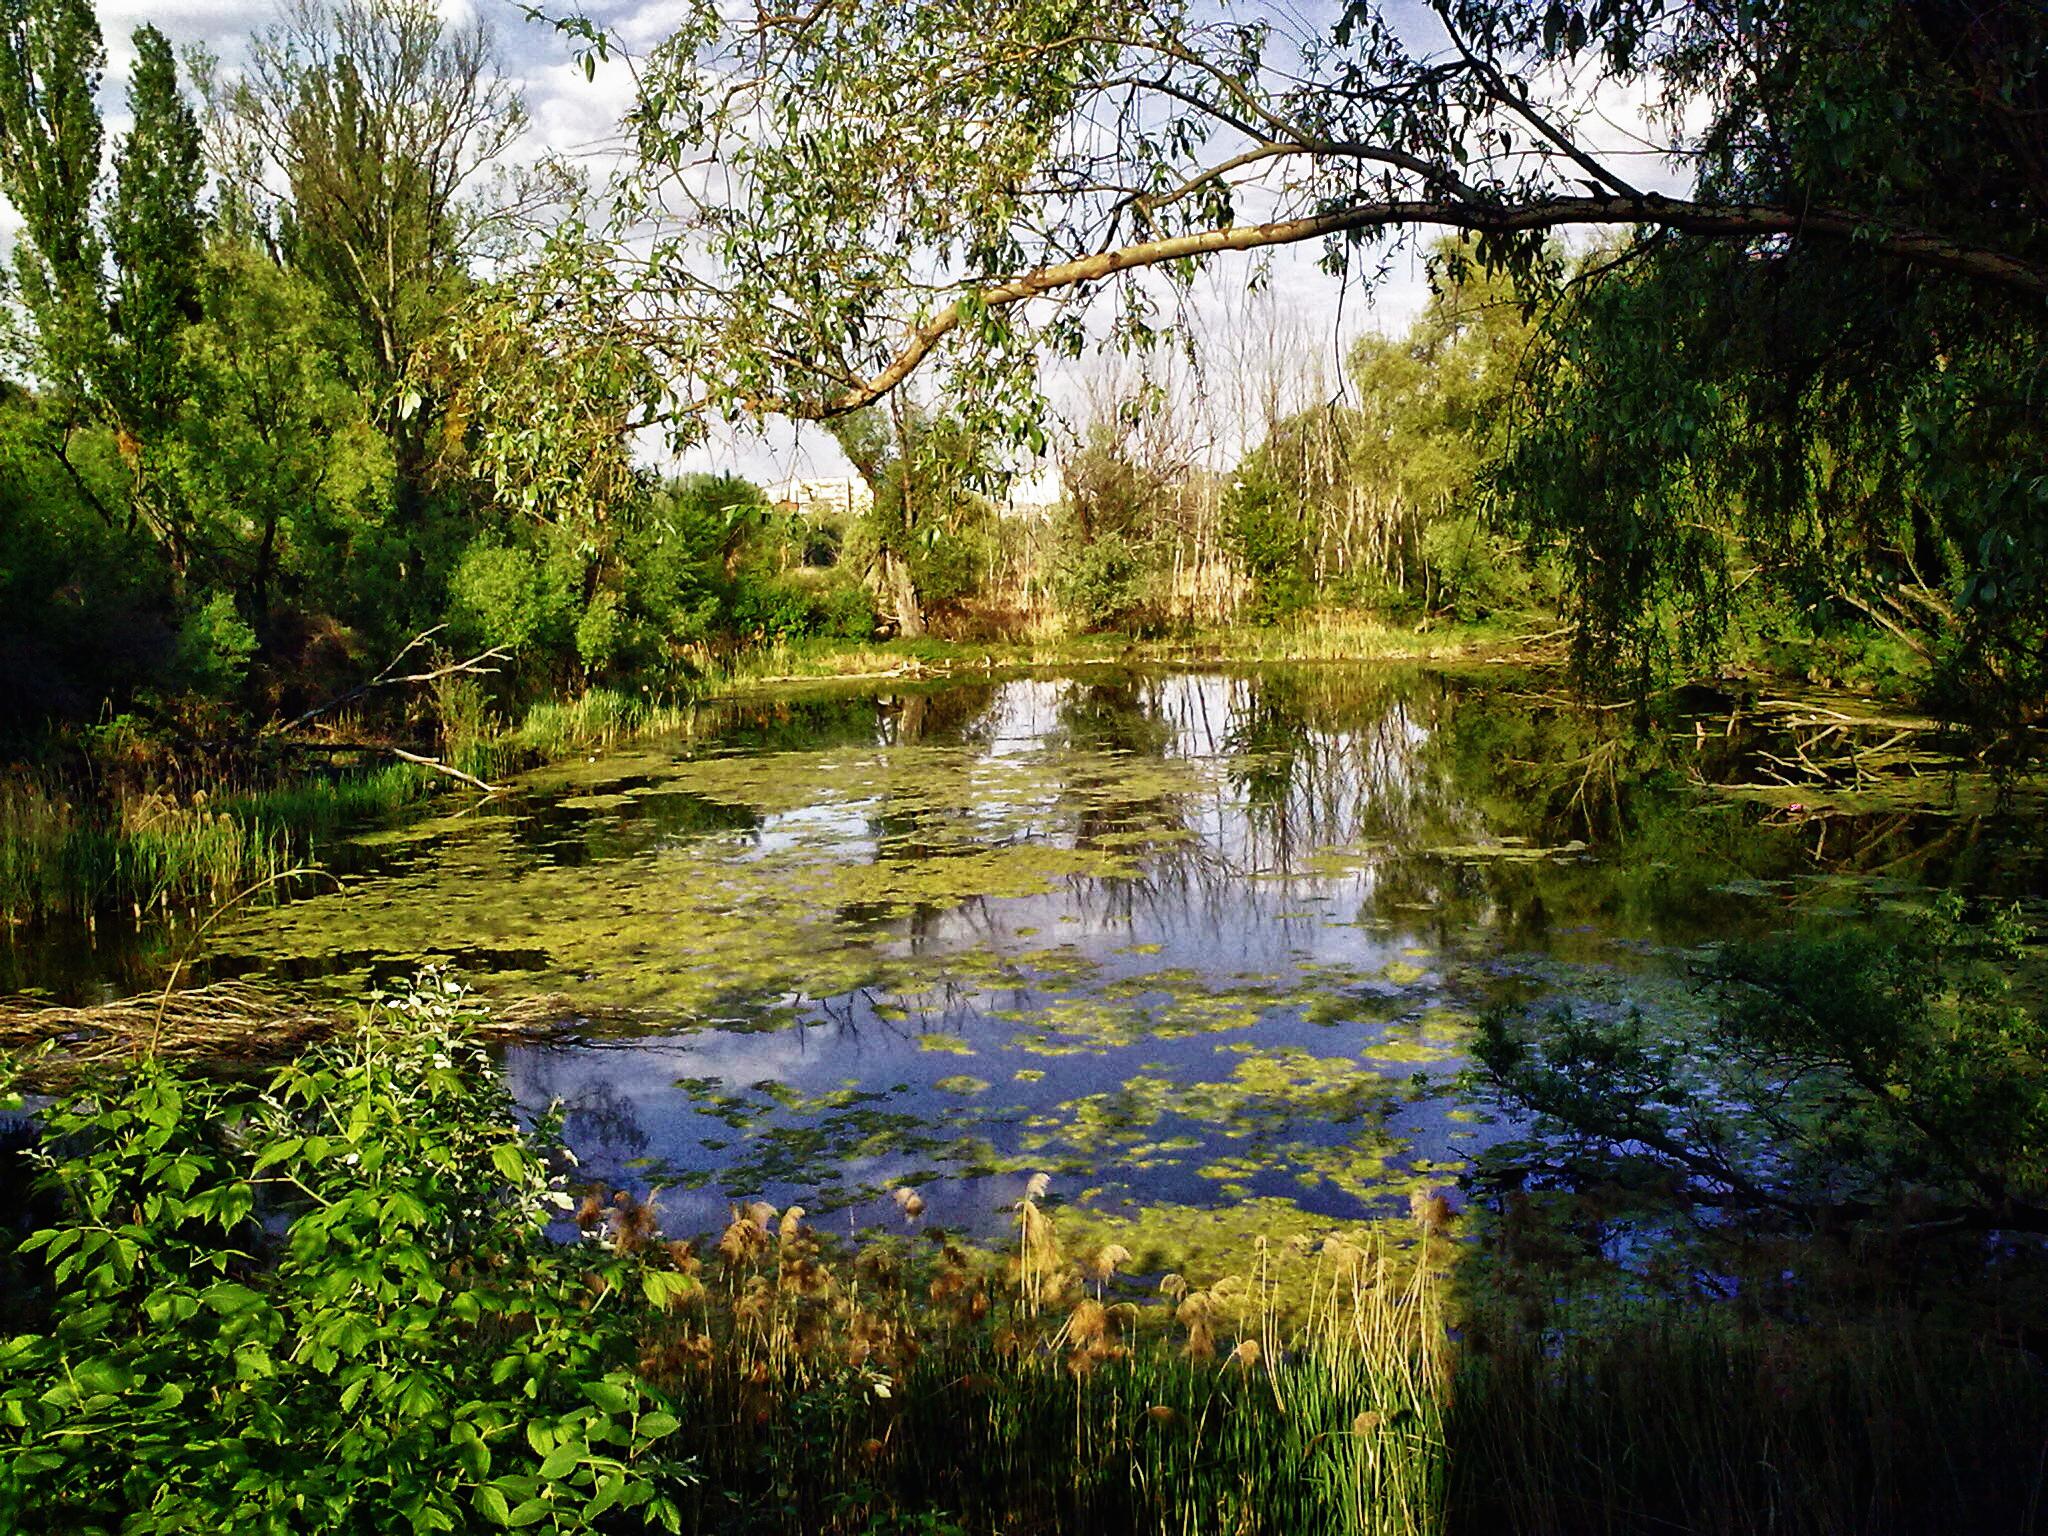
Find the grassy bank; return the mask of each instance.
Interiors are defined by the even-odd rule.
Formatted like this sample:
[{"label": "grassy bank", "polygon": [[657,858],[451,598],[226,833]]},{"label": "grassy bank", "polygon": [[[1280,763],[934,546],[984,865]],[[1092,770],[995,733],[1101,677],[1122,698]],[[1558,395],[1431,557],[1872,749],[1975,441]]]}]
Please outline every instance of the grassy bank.
[{"label": "grassy bank", "polygon": [[436,982],[378,1006],[359,1031],[318,1044],[257,1095],[145,1060],[110,1073],[48,1117],[55,1171],[40,1232],[0,1261],[14,1337],[0,1339],[0,1523],[35,1529],[702,1531],[724,1533],[1030,1532],[1427,1533],[1893,1533],[2039,1529],[2048,1384],[2036,1360],[2001,1340],[1904,1314],[1831,1325],[1641,1302],[1496,1313],[1464,1293],[1472,1253],[1435,1211],[1284,1244],[1254,1240],[1233,1273],[1135,1276],[1121,1247],[1069,1248],[1042,1179],[1017,1190],[1008,1247],[981,1251],[925,1228],[916,1192],[900,1191],[896,1233],[828,1240],[796,1208],[736,1207],[723,1233],[679,1242],[632,1196],[588,1187],[515,1121],[505,1088],[469,1035],[461,994]]},{"label": "grassy bank", "polygon": [[[147,917],[210,907],[314,862],[345,830],[398,813],[457,783],[427,765],[386,761],[374,743],[353,754],[360,763],[303,770],[266,787],[199,792],[182,798],[157,789],[121,789],[96,797],[66,784],[61,775],[22,770],[0,785],[0,921],[20,923],[54,918]],[[637,732],[674,728],[683,717],[675,708],[598,688],[574,699],[542,701],[509,726],[485,709],[481,695],[454,698],[455,711],[444,715],[442,748],[447,765],[482,780],[495,780],[540,763],[608,748]]]},{"label": "grassy bank", "polygon": [[[203,910],[314,861],[344,828],[396,813],[456,783],[419,763],[382,761],[377,746],[366,743],[355,764],[303,770],[268,785],[178,796],[153,787],[87,793],[57,773],[20,770],[0,787],[0,921],[124,917]],[[1514,647],[1517,631],[1488,625],[1415,629],[1346,616],[1313,616],[1283,628],[1204,631],[1150,639],[1091,634],[1023,642],[801,641],[748,648],[720,660],[698,683],[699,699],[800,680],[853,680],[1112,663],[1177,664],[1320,660],[1418,660],[1466,657]],[[604,751],[639,734],[680,728],[687,707],[606,688],[533,704],[508,723],[470,678],[445,682],[433,700],[442,763],[479,781],[494,782],[543,763]]]},{"label": "grassy bank", "polygon": [[802,680],[881,678],[930,672],[970,672],[1032,667],[1064,667],[1114,663],[1171,665],[1309,661],[1447,660],[1519,650],[1533,633],[1525,626],[1505,623],[1421,626],[1389,624],[1352,614],[1313,614],[1283,626],[1188,630],[1167,635],[1075,634],[1034,640],[952,641],[933,637],[865,643],[828,640],[795,640],[751,648],[723,661],[708,681],[714,691]]}]

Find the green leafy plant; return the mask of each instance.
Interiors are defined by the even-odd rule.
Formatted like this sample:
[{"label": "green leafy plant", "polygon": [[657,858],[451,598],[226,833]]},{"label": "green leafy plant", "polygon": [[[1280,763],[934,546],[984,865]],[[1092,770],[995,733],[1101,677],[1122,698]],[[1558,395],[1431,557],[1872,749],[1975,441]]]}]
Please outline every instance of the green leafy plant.
[{"label": "green leafy plant", "polygon": [[144,1056],[121,1080],[70,1097],[47,1115],[48,1180],[65,1216],[23,1245],[46,1269],[50,1329],[0,1342],[0,1523],[11,1529],[276,1532],[449,1531],[496,1525],[564,1532],[592,1530],[620,1510],[635,1524],[679,1527],[669,1495],[690,1473],[662,1449],[678,1420],[631,1368],[634,1319],[652,1287],[629,1257],[556,1246],[544,1234],[553,1207],[568,1201],[541,1145],[522,1131],[487,1057],[464,1032],[465,997],[453,983],[434,977],[373,1005],[359,1034],[281,1069],[253,1099]]}]

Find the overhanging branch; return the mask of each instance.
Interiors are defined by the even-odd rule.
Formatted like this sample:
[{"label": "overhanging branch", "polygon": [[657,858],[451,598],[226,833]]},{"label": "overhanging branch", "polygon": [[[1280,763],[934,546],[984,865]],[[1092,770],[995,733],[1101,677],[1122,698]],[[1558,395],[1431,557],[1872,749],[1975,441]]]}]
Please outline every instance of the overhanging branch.
[{"label": "overhanging branch", "polygon": [[1914,228],[1890,228],[1849,211],[1681,201],[1654,194],[1544,198],[1517,204],[1495,204],[1455,199],[1374,201],[1297,219],[1220,228],[1151,240],[1046,266],[979,291],[972,305],[958,300],[910,334],[892,362],[865,382],[821,401],[754,399],[745,403],[754,411],[821,421],[857,411],[882,399],[910,376],[945,338],[961,326],[968,309],[997,310],[1141,269],[1205,255],[1270,248],[1368,230],[1429,226],[1502,234],[1604,224],[1658,227],[1712,239],[1750,239],[1778,235],[1853,243],[1905,262],[1951,272],[1984,285],[2048,300],[2048,267],[2028,259]]}]

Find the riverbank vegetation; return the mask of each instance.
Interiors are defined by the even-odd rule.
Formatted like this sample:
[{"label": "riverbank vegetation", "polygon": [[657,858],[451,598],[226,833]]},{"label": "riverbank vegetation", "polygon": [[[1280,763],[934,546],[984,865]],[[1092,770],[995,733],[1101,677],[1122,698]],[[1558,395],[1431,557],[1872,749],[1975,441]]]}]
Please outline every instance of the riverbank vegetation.
[{"label": "riverbank vegetation", "polygon": [[[0,1171],[35,1194],[0,1238],[0,1526],[52,1531],[1365,1532],[1918,1533],[2048,1529],[2048,1057],[2031,908],[1919,888],[1922,871],[1982,869],[2048,718],[2048,12],[2019,0],[1349,4],[1321,17],[1135,0],[671,5],[653,28],[538,7],[521,39],[593,81],[633,43],[622,133],[602,161],[535,137],[533,60],[428,0],[288,0],[219,58],[147,24],[109,40],[89,0],[10,0],[0,12],[0,186],[16,222],[0,337],[0,924],[23,946],[67,935],[94,957],[0,1023],[52,1052],[23,1070]],[[152,928],[129,956],[154,994],[231,906],[330,878],[355,832],[661,731],[685,738],[712,695],[860,676],[890,680],[819,754],[801,722],[759,718],[744,749],[608,779],[550,828],[494,826],[474,906],[423,879],[380,902],[265,911],[276,931],[333,923],[292,958],[351,990],[454,908],[479,953],[627,1012],[652,998],[755,1045],[835,997],[880,1026],[988,987],[1025,1002],[975,1015],[1053,1057],[1165,1047],[1196,995],[1229,1030],[1415,1027],[1341,1057],[1238,1039],[1203,1133],[1244,1143],[1187,1171],[1209,1201],[1245,1200],[1267,1155],[1383,1218],[1257,1239],[1228,1266],[1152,1269],[1011,1157],[974,1166],[1009,1225],[981,1247],[930,1227],[914,1183],[895,1180],[888,1231],[827,1233],[794,1205],[736,1204],[721,1234],[660,1231],[658,1193],[585,1180],[537,1105],[517,1106],[459,986],[435,973],[338,1024],[228,971],[189,991],[74,1008],[110,921]],[[1540,708],[1473,721],[1408,698],[1361,718],[1292,673],[1238,698],[1210,677],[1177,721],[1076,685],[973,727],[1033,752],[950,752],[968,702],[927,697],[922,678],[1028,666],[1455,656],[1572,660]],[[1111,928],[1180,845],[1212,954],[1260,885],[1289,958],[1262,971],[1119,979],[1026,1018],[1101,958],[949,939],[945,920],[1094,885]],[[1707,893],[1774,904],[1775,940],[1710,944],[1547,971],[1565,907],[1628,921]],[[854,473],[828,489],[676,467],[776,416],[826,435]],[[1179,1156],[1173,1081],[1140,1067],[1058,1104],[1131,1159]],[[1294,334],[1261,292],[1290,271],[1336,302],[1387,277],[1404,248],[1429,292],[1401,322]],[[786,1081],[709,1076],[742,1170],[751,1113],[784,1173],[813,1136]],[[1755,879],[1729,849],[1769,826],[1859,882],[1843,902]],[[1446,1090],[1468,1045],[1470,1112],[1423,1154],[1343,1145]],[[1537,950],[1469,1012],[1427,981],[1441,952]],[[669,883],[572,880],[610,811]],[[1296,941],[1328,926],[1407,946],[1338,984]],[[1742,672],[1882,696],[1882,715],[1721,687]],[[1337,922],[1280,887],[1336,864],[1359,874]],[[1261,270],[1218,300],[1222,258],[1310,246],[1321,266]],[[1048,1120],[1026,1150],[1080,1172],[1103,1152]],[[201,1070],[269,1026],[268,1077]],[[1586,979],[1640,961],[1673,971],[1639,1000]],[[843,1162],[886,1122],[849,1079]],[[972,1101],[995,1084],[949,1060],[932,1091]],[[1982,809],[1943,863],[1925,820]],[[1532,830],[1503,839],[1488,795],[1521,794]],[[1585,872],[1632,835],[1623,880]],[[916,1052],[976,1054],[936,1027]]]},{"label": "riverbank vegetation", "polygon": [[354,1034],[315,1046],[257,1090],[205,1080],[145,1056],[45,1112],[40,1228],[17,1246],[6,1275],[21,1330],[0,1342],[0,1511],[27,1529],[353,1530],[401,1515],[417,1529],[812,1531],[1082,1529],[1328,1532],[2027,1529],[2043,1509],[2037,1435],[2048,1384],[2026,1352],[1961,1320],[1907,1313],[1876,1320],[1752,1318],[1623,1295],[1538,1306],[1471,1278],[1441,1202],[1418,1198],[1413,1218],[1252,1247],[1235,1273],[1139,1275],[1119,1245],[1069,1252],[1044,1177],[1023,1183],[1008,1250],[985,1251],[927,1227],[916,1190],[898,1190],[899,1232],[831,1240],[796,1208],[737,1207],[716,1239],[674,1241],[636,1197],[582,1184],[543,1125],[522,1131],[453,984],[433,976],[371,1006]]},{"label": "riverbank vegetation", "polygon": [[[1429,249],[1432,295],[1408,328],[1355,339],[1332,377],[1322,341],[1248,304],[1216,347],[1181,364],[1102,367],[1063,419],[976,417],[974,399],[898,396],[824,414],[857,477],[825,499],[714,474],[659,476],[634,465],[627,428],[658,413],[687,441],[697,418],[660,412],[648,355],[627,345],[602,246],[564,244],[686,146],[658,101],[638,161],[607,187],[562,160],[512,157],[527,107],[487,24],[452,25],[412,0],[297,6],[250,37],[235,68],[137,30],[120,115],[98,99],[108,50],[87,0],[35,0],[4,63],[0,182],[25,217],[0,436],[0,746],[11,761],[0,805],[0,913],[115,913],[209,901],[301,861],[338,820],[417,799],[446,768],[482,780],[613,737],[625,719],[738,678],[886,668],[861,658],[879,641],[937,638],[1008,658],[1091,655],[1091,633],[1197,652],[1217,634],[1241,657],[1378,654],[1372,635],[1405,629],[1575,635],[1585,677],[1642,688],[1735,664],[1944,703],[1980,719],[2033,710],[2026,539],[2029,321],[2002,298],[1958,299],[1949,277],[1873,257],[1897,305],[1831,299],[1841,275],[1799,250],[1752,272],[1718,244],[1694,252],[1453,238]],[[1901,93],[1915,165],[1941,163],[1952,82]],[[1795,159],[1862,167],[1863,140],[1807,115],[1781,130]],[[1676,79],[1690,45],[1620,32],[1610,68]],[[874,179],[835,175],[850,229],[869,227]],[[1746,149],[1716,141],[1716,177],[1770,179]],[[688,371],[746,357],[750,327],[735,326]],[[780,197],[787,145],[762,144],[760,196]],[[1875,374],[1854,363],[1906,336],[1911,366]],[[1009,493],[1026,473],[1057,485],[1053,501],[1021,510]],[[1593,40],[1548,28],[1527,43],[1549,58]],[[1135,325],[1121,340],[1140,358],[1166,328]]]}]

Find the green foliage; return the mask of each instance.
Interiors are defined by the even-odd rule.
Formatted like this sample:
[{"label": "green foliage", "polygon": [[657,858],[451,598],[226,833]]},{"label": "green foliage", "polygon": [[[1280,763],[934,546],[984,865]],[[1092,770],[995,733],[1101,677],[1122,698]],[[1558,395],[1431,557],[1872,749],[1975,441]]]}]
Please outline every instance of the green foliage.
[{"label": "green foliage", "polygon": [[1756,1212],[1884,1221],[1910,1208],[1964,1225],[2048,1229],[2048,1027],[2014,982],[2030,933],[2012,911],[1970,912],[1959,897],[1945,896],[1907,922],[1796,934],[1728,950],[1719,969],[1726,1004],[1703,1039],[1657,1027],[1637,1014],[1613,1021],[1562,1010],[1544,1014],[1534,1032],[1510,1015],[1495,1015],[1483,1029],[1475,1053],[1507,1099],[1622,1164],[1648,1165],[1693,1180]]},{"label": "green foliage", "polygon": [[579,638],[579,623],[573,596],[557,563],[542,559],[529,549],[507,545],[485,538],[464,551],[451,580],[451,621],[459,638],[478,647],[503,647],[517,654],[562,648]]},{"label": "green foliage", "polygon": [[105,241],[92,216],[103,135],[95,99],[105,55],[100,33],[88,0],[11,0],[0,14],[0,185],[23,220],[25,238],[15,246],[15,264],[21,295],[36,325],[36,355],[43,375],[68,394],[83,399],[99,378],[108,338],[102,286]]},{"label": "green foliage", "polygon": [[1306,568],[1307,540],[1298,493],[1269,460],[1242,466],[1224,503],[1225,530],[1232,552],[1252,581],[1251,616],[1255,622],[1272,622],[1309,604],[1312,596]]},{"label": "green foliage", "polygon": [[116,414],[146,441],[154,440],[180,411],[185,383],[178,353],[180,330],[198,315],[202,230],[200,194],[205,174],[197,118],[179,90],[170,42],[155,27],[145,25],[134,33],[136,59],[128,94],[133,126],[115,153],[115,198],[108,219],[108,243],[118,274],[115,309],[117,348],[106,370]]},{"label": "green foliage", "polygon": [[1061,607],[1073,623],[1082,629],[1135,632],[1143,627],[1151,607],[1152,574],[1143,546],[1119,531],[1101,531],[1089,542],[1067,548],[1055,573],[1055,585]]},{"label": "green foliage", "polygon": [[229,594],[216,592],[188,613],[175,641],[174,664],[179,680],[199,691],[217,696],[231,693],[242,681],[250,658],[258,648],[254,630],[240,617]]},{"label": "green foliage", "polygon": [[1531,574],[1518,558],[1519,550],[1511,541],[1488,531],[1475,516],[1463,515],[1434,519],[1423,530],[1420,553],[1427,569],[1437,605],[1467,623],[1524,606],[1530,594]]},{"label": "green foliage", "polygon": [[688,1472],[661,1451],[677,1420],[630,1369],[632,1266],[553,1246],[544,1231],[560,1181],[514,1122],[509,1102],[481,1048],[462,1034],[460,992],[433,980],[379,1003],[361,1035],[280,1070],[253,1101],[150,1060],[50,1111],[51,1184],[65,1215],[24,1245],[48,1267],[50,1328],[0,1343],[0,1515],[41,1528],[258,1531],[465,1530],[501,1525],[569,1532],[611,1527],[610,1520],[679,1528],[668,1494]]}]

